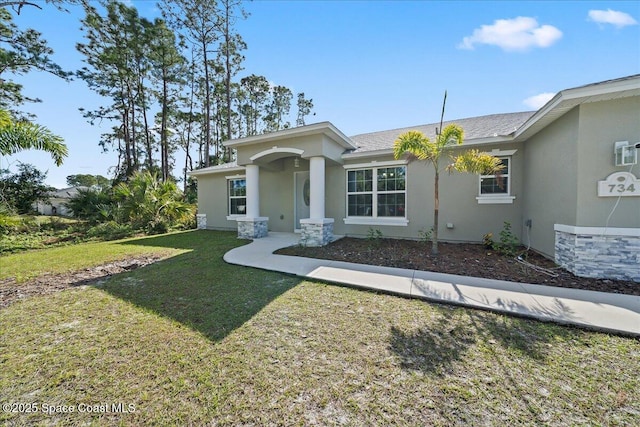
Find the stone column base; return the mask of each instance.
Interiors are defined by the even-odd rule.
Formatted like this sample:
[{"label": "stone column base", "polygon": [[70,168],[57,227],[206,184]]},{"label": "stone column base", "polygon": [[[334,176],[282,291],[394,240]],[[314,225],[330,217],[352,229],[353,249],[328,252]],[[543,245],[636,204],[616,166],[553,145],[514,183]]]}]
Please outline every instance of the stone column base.
[{"label": "stone column base", "polygon": [[323,219],[300,219],[301,229],[301,233],[300,244],[307,247],[318,247],[325,246],[333,240],[333,230],[334,218],[325,218]]},{"label": "stone column base", "polygon": [[196,215],[197,225],[197,229],[201,230],[207,228],[207,218],[206,214],[198,214]]},{"label": "stone column base", "polygon": [[601,228],[593,227],[578,227],[555,224],[555,262],[577,276],[604,279],[628,280],[640,282],[640,229]]},{"label": "stone column base", "polygon": [[259,217],[255,218],[236,218],[237,224],[238,238],[243,239],[255,239],[265,237],[268,235],[268,217]]}]

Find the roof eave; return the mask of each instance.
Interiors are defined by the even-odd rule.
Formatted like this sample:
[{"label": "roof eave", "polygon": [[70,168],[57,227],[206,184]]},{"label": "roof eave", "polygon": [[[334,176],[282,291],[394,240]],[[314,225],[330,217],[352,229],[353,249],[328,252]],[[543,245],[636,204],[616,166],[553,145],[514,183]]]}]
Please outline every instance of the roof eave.
[{"label": "roof eave", "polygon": [[275,141],[310,135],[323,134],[335,141],[341,146],[346,149],[355,149],[356,147],[349,138],[330,122],[327,121],[314,124],[286,129],[269,133],[225,141],[223,145],[230,148],[235,148],[255,144]]},{"label": "roof eave", "polygon": [[[514,141],[513,135],[507,135],[503,136],[499,136],[482,138],[477,138],[465,140],[463,146],[455,146],[451,148],[463,148],[469,146],[487,145],[508,143]],[[377,150],[364,151],[358,152],[345,153],[341,156],[344,160],[365,158],[368,157],[376,157],[392,155],[394,154],[394,149],[379,149]]]},{"label": "roof eave", "polygon": [[[559,92],[549,101],[535,113],[517,129],[514,135],[515,140],[523,140],[532,136],[576,106],[589,101],[589,99],[596,101],[606,99],[611,99],[628,96],[635,96],[640,95],[640,74],[630,78],[597,84],[568,89]],[[627,95],[619,96],[614,95],[623,93],[627,91]]]},{"label": "roof eave", "polygon": [[393,155],[393,149],[379,149],[375,150],[356,152],[351,152],[345,153],[341,156],[343,160],[356,159],[367,157],[377,157],[384,156]]},{"label": "roof eave", "polygon": [[223,173],[229,173],[245,171],[245,167],[241,166],[225,167],[222,168],[218,166],[214,166],[206,168],[198,169],[187,172],[188,176],[196,178],[200,176]]}]

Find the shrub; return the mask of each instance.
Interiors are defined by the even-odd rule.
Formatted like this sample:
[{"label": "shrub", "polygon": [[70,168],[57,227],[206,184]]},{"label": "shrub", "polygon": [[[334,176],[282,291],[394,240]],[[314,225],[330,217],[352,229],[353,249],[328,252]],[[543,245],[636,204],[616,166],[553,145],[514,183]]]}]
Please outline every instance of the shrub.
[{"label": "shrub", "polygon": [[16,230],[20,223],[20,219],[16,217],[13,209],[6,203],[0,202],[0,235],[8,234]]},{"label": "shrub", "polygon": [[109,190],[104,190],[98,191],[91,189],[79,189],[78,194],[65,204],[72,212],[75,218],[87,220],[93,224],[114,219],[112,213],[114,207],[113,197]]},{"label": "shrub", "polygon": [[482,242],[484,246],[488,249],[492,249],[495,243],[493,240],[493,234],[491,233],[486,233],[483,237]]},{"label": "shrub", "polygon": [[180,224],[193,214],[194,206],[185,202],[182,193],[173,181],[162,182],[157,175],[149,172],[139,172],[132,176],[129,182],[118,184],[114,189],[114,196],[118,206],[118,215],[122,222],[130,222],[134,228],[155,232],[166,231],[170,228]]},{"label": "shrub", "polygon": [[120,224],[114,221],[108,221],[94,226],[87,230],[87,235],[88,237],[104,239],[105,240],[115,240],[131,236],[133,234],[133,230],[129,224]]},{"label": "shrub", "polygon": [[502,231],[500,233],[500,242],[493,242],[492,248],[501,254],[512,257],[516,255],[519,244],[518,238],[512,233],[511,228],[511,224],[505,220]]},{"label": "shrub", "polygon": [[429,243],[432,242],[433,232],[433,228],[432,228],[428,230],[424,230],[424,229],[419,231],[420,240],[425,243]]},{"label": "shrub", "polygon": [[371,241],[375,241],[379,240],[383,238],[383,234],[381,230],[370,227],[368,230],[367,235],[367,239]]}]

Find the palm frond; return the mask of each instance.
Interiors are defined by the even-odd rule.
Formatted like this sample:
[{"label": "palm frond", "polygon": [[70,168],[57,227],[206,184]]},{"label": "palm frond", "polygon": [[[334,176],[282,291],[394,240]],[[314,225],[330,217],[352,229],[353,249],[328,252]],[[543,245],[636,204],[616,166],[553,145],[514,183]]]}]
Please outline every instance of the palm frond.
[{"label": "palm frond", "polygon": [[453,145],[462,145],[464,138],[464,132],[463,128],[456,124],[450,124],[443,129],[438,136],[437,140],[437,144],[439,148],[443,149]]},{"label": "palm frond", "polygon": [[473,149],[465,152],[455,158],[453,163],[446,168],[450,172],[453,170],[460,172],[485,175],[498,175],[505,168],[500,159],[486,153],[482,153],[477,150]]},{"label": "palm frond", "polygon": [[434,152],[434,144],[421,132],[415,130],[411,130],[399,136],[394,143],[394,157],[398,159],[407,152],[422,160],[432,159]]},{"label": "palm frond", "polygon": [[8,112],[0,110],[0,154],[5,155],[10,155],[25,150],[35,149],[44,151],[50,153],[57,166],[60,166],[63,162],[64,158],[68,156],[68,150],[61,137],[54,134],[47,128],[30,122],[12,122]]}]

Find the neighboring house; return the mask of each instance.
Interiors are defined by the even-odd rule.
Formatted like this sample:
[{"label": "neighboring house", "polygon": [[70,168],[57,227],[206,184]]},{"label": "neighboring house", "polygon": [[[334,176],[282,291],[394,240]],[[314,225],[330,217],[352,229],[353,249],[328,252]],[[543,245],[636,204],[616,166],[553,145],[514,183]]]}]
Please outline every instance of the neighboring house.
[{"label": "neighboring house", "polygon": [[48,198],[34,203],[34,207],[41,215],[48,215],[71,216],[72,214],[70,210],[66,206],[67,202],[78,194],[78,190],[85,190],[89,188],[81,186],[76,186],[53,191],[48,194]]},{"label": "neighboring house", "polygon": [[[501,157],[506,167],[501,178],[457,173],[440,175],[440,239],[453,242],[479,242],[488,231],[497,236],[507,220],[523,244],[549,257],[577,275],[640,280],[640,168],[637,164],[638,150],[634,145],[640,141],[640,74],[561,91],[538,111],[490,115],[446,122],[459,124],[465,131],[465,143],[451,152],[473,148]],[[327,244],[334,235],[366,236],[371,227],[389,237],[415,238],[432,226],[433,206],[433,170],[431,164],[406,157],[395,161],[392,151],[394,141],[401,134],[413,128],[422,131],[433,139],[437,123],[347,137],[331,123],[324,122],[275,132],[228,141],[224,145],[237,151],[237,162],[192,171],[191,176],[198,179],[198,227],[213,229],[237,229],[240,238],[264,237],[268,231],[300,232],[302,244],[316,246]]]}]

